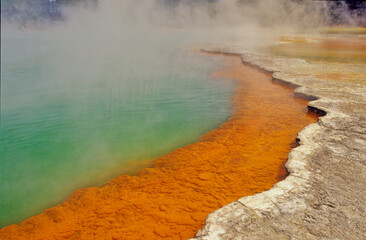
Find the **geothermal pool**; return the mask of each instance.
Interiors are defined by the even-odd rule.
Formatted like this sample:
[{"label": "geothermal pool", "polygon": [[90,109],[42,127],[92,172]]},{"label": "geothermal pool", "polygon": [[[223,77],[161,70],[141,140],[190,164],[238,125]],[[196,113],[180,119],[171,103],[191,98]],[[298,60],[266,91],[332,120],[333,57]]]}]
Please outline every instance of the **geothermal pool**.
[{"label": "geothermal pool", "polygon": [[163,155],[175,149],[196,141],[207,132],[216,128],[228,118],[231,112],[230,99],[234,85],[232,81],[221,81],[209,76],[221,62],[223,57],[198,55],[186,47],[182,48],[182,38],[174,34],[167,34],[155,42],[153,37],[147,47],[142,38],[136,35],[125,41],[125,45],[88,39],[88,44],[80,44],[80,38],[73,39],[62,36],[57,30],[49,31],[22,31],[4,29],[2,36],[1,108],[0,164],[1,168],[0,211],[0,227],[19,222],[65,200],[69,194],[80,188],[102,185],[112,178],[124,174],[135,174],[144,167],[150,166],[153,159]]},{"label": "geothermal pool", "polygon": [[138,175],[133,177],[125,175],[114,179],[101,188],[90,188],[78,190],[60,205],[47,209],[43,213],[30,218],[18,225],[12,225],[0,230],[0,237],[14,239],[39,239],[62,238],[99,239],[183,239],[192,238],[203,225],[208,214],[223,206],[244,196],[261,192],[270,188],[277,182],[285,177],[286,173],[283,165],[292,146],[297,133],[305,126],[317,119],[313,114],[307,113],[305,100],[294,98],[292,89],[271,82],[271,75],[249,66],[243,65],[239,57],[228,57],[225,69],[214,73],[214,77],[235,79],[238,84],[233,92],[232,102],[233,106],[232,116],[218,128],[202,136],[197,142],[178,149],[157,159],[151,168],[145,168]]}]

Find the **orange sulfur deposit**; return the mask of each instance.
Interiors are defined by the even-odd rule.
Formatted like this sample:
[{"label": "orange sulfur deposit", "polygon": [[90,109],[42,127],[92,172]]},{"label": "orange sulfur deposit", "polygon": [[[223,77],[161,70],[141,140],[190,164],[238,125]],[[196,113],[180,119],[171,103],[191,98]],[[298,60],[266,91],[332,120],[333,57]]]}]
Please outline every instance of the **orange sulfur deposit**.
[{"label": "orange sulfur deposit", "polygon": [[249,66],[243,65],[239,57],[229,56],[227,60],[226,69],[215,73],[215,76],[235,79],[239,83],[232,96],[233,112],[232,117],[218,128],[201,137],[200,141],[179,149],[156,160],[151,168],[143,169],[138,176],[124,176],[116,178],[101,188],[96,187],[80,190],[71,195],[67,201],[25,221],[18,225],[12,225],[0,230],[0,239],[184,239],[191,238],[203,226],[207,214],[241,197],[261,192],[270,188],[286,175],[284,163],[298,132],[307,125],[317,120],[317,116],[307,112],[305,100],[294,98],[292,89],[278,84],[271,83],[271,75]]},{"label": "orange sulfur deposit", "polygon": [[284,37],[280,38],[281,42],[286,42],[286,44],[277,44],[270,47],[270,52],[279,55],[293,57],[300,57],[305,59],[312,60],[329,61],[346,63],[357,62],[364,63],[366,60],[366,42],[364,38],[353,38],[348,36],[346,39],[318,38]]}]

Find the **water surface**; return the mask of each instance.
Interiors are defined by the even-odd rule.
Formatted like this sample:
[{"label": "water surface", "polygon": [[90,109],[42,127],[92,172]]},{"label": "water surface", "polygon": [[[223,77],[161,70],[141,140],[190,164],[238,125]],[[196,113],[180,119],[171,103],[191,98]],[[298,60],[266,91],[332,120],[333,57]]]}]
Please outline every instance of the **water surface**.
[{"label": "water surface", "polygon": [[197,55],[184,43],[186,35],[173,33],[169,29],[163,31],[164,37],[151,35],[147,46],[144,35],[135,34],[124,38],[124,45],[119,45],[117,40],[109,42],[100,39],[66,38],[57,31],[29,31],[25,32],[6,30],[2,33],[1,111],[0,164],[1,168],[0,211],[0,226],[16,223],[62,201],[76,189],[92,186],[100,186],[112,178],[127,173],[135,173],[143,166],[151,163],[145,159],[153,159],[195,141],[203,134],[217,127],[230,116],[230,98],[234,83],[210,78],[210,74],[221,61],[221,57]]}]

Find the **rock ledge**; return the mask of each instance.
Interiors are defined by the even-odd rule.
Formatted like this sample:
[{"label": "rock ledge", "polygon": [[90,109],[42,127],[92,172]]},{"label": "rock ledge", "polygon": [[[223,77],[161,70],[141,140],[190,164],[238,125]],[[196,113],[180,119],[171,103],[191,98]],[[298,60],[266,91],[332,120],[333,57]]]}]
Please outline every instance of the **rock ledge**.
[{"label": "rock ledge", "polygon": [[[209,52],[232,54],[240,54],[244,62],[273,73],[273,79],[295,87],[295,94],[311,100],[308,105],[310,109],[315,110],[326,115],[320,118],[318,122],[305,127],[298,135],[299,146],[295,148],[290,152],[286,166],[290,174],[286,179],[276,184],[272,189],[252,196],[244,197],[212,213],[207,217],[205,225],[196,235],[196,239],[204,240],[209,239],[360,239],[366,239],[366,103],[366,68],[363,64],[353,64],[349,66],[345,63],[311,63],[304,60],[284,57],[276,57],[237,48],[215,48],[203,50]],[[331,72],[336,67],[351,67],[360,73],[359,83],[353,83],[328,81],[316,76],[316,72],[323,71]]]}]

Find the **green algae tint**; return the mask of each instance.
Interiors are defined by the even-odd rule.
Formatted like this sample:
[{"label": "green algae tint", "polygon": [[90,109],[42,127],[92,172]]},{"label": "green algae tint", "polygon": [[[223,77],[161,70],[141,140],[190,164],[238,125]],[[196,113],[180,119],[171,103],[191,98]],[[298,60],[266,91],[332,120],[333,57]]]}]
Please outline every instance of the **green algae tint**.
[{"label": "green algae tint", "polygon": [[2,33],[2,79],[0,157],[1,168],[0,211],[0,227],[21,221],[65,200],[73,191],[90,186],[100,186],[116,176],[128,173],[133,174],[138,172],[142,167],[150,164],[152,159],[195,141],[203,134],[217,127],[230,116],[230,98],[233,87],[233,82],[210,78],[210,75],[222,61],[222,56],[209,56],[199,55],[186,48],[178,48],[182,43],[182,37],[168,32],[163,40],[155,41],[152,35],[151,46],[142,46],[142,39],[131,36],[130,45],[103,48],[96,44],[93,48],[73,48],[72,42],[58,36],[56,31],[50,34],[46,31],[32,32],[8,31]]}]

